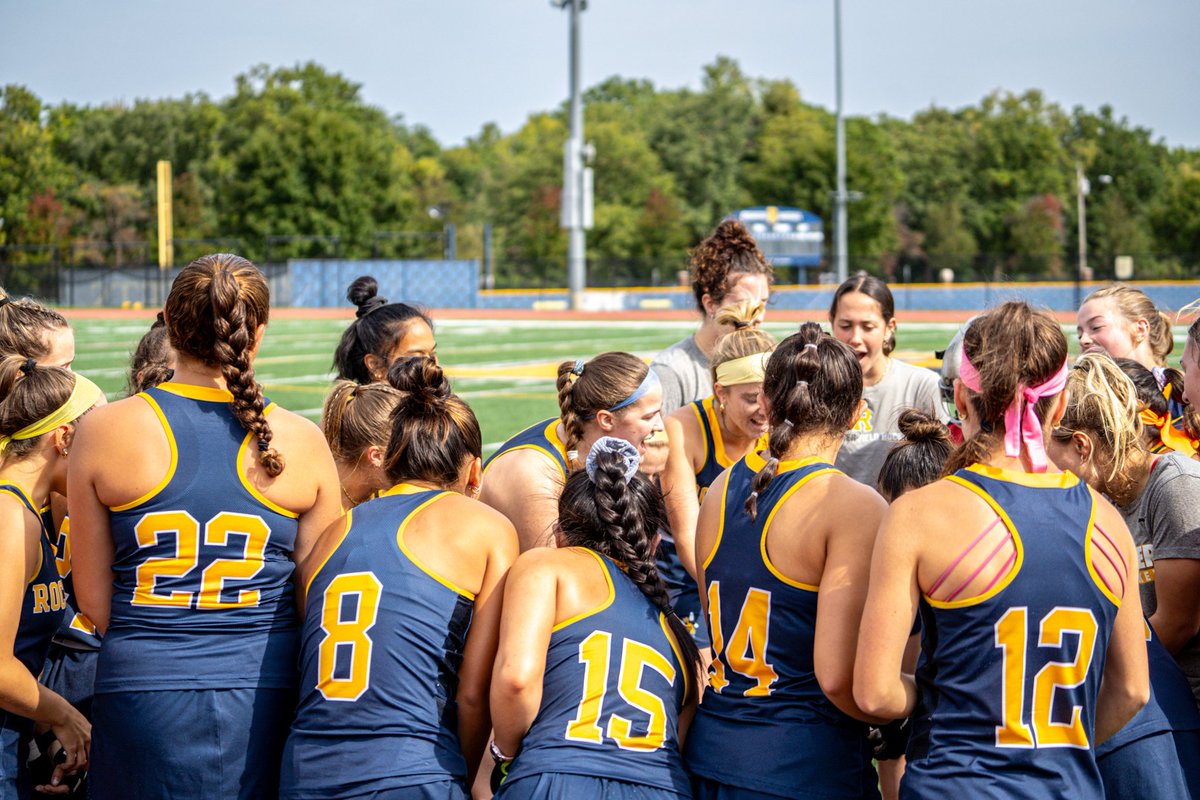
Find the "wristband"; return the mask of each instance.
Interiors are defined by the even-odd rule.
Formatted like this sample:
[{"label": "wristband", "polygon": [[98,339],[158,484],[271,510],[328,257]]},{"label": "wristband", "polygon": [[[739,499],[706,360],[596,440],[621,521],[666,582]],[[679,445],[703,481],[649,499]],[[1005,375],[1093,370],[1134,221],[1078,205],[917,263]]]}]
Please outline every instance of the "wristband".
[{"label": "wristband", "polygon": [[489,750],[493,760],[497,763],[507,763],[513,761],[516,756],[505,755],[498,746],[493,738],[489,744]]}]

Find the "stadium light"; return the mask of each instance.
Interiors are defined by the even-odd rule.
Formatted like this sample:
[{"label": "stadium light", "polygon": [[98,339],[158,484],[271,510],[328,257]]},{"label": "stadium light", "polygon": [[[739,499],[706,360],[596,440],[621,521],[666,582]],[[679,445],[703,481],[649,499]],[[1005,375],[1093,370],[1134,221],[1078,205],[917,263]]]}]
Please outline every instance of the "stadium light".
[{"label": "stadium light", "polygon": [[586,281],[585,230],[592,227],[592,171],[586,164],[594,155],[592,148],[583,142],[583,104],[580,89],[580,15],[587,7],[587,0],[550,0],[552,6],[570,11],[569,34],[570,134],[564,145],[564,173],[560,220],[561,226],[568,231],[568,285],[571,307],[577,311],[581,308]]},{"label": "stadium light", "polygon": [[837,278],[839,285],[848,278],[848,257],[847,204],[849,200],[846,188],[846,168],[845,135],[843,112],[841,23],[840,0],[834,0],[835,59],[836,119],[836,190],[834,198],[836,231],[835,236]]}]

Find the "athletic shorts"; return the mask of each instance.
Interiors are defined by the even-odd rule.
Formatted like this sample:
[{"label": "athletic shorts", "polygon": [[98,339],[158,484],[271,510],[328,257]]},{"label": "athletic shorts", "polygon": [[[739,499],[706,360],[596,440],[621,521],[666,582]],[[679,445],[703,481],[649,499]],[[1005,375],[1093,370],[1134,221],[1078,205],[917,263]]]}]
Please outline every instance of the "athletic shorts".
[{"label": "athletic shorts", "polygon": [[788,800],[784,796],[733,786],[693,775],[691,779],[694,800]]},{"label": "athletic shorts", "polygon": [[174,800],[254,800],[276,796],[282,752],[297,698],[291,689],[234,689],[97,693],[93,703],[94,724],[89,777],[90,800],[128,800],[132,798],[170,798]]},{"label": "athletic shorts", "polygon": [[444,780],[407,787],[395,788],[348,796],[343,800],[469,800],[469,794],[460,782],[452,780]]},{"label": "athletic shorts", "polygon": [[496,800],[578,800],[582,798],[603,798],[607,800],[684,800],[687,796],[665,789],[639,784],[596,777],[564,773],[552,773],[548,772],[504,782],[495,796]]},{"label": "athletic shorts", "polygon": [[26,768],[28,751],[25,738],[32,729],[32,724],[26,719],[0,710],[0,799],[5,800],[26,800],[30,795],[29,777]]},{"label": "athletic shorts", "polygon": [[1181,767],[1172,732],[1162,731],[1130,742],[1106,754],[1097,760],[1107,800],[1186,800],[1189,796],[1189,790]]},{"label": "athletic shorts", "polygon": [[1178,758],[1185,781],[1190,791],[1190,800],[1200,800],[1200,730],[1188,730],[1172,732]]}]

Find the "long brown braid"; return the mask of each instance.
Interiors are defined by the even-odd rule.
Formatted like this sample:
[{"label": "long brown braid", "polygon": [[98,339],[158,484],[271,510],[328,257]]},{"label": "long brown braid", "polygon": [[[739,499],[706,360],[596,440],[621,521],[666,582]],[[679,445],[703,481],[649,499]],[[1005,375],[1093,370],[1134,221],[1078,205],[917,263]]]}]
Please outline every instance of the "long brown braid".
[{"label": "long brown braid", "polygon": [[257,439],[260,463],[271,478],[281,474],[285,466],[283,455],[270,447],[273,434],[263,412],[265,405],[261,388],[255,379],[251,362],[257,331],[269,318],[269,290],[263,274],[248,260],[232,254],[212,254],[197,259],[184,268],[174,282],[164,308],[170,342],[176,351],[220,368],[232,397],[230,407],[243,428]]}]

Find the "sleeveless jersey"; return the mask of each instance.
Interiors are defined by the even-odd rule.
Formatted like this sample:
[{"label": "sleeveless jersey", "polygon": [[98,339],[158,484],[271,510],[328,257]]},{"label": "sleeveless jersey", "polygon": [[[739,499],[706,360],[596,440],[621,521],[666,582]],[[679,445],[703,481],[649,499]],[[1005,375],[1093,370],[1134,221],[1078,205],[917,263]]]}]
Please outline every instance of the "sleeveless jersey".
[{"label": "sleeveless jersey", "polygon": [[484,466],[484,473],[499,456],[514,450],[531,449],[542,453],[554,461],[561,473],[564,481],[569,470],[566,448],[555,432],[560,419],[556,417],[538,423],[516,434],[508,440],[495,452],[490,456]]},{"label": "sleeveless jersey", "polygon": [[1094,709],[1119,599],[1103,585],[1087,559],[1096,508],[1089,488],[1070,472],[1030,475],[976,465],[947,478],[975,492],[991,506],[1010,531],[1016,550],[1015,561],[1007,575],[980,597],[944,602],[921,597],[923,657],[917,673],[924,713],[914,713],[914,732],[901,792],[903,798],[1099,798],[1104,794],[1094,755]]},{"label": "sleeveless jersey", "polygon": [[35,677],[41,673],[52,637],[59,627],[67,608],[63,583],[57,572],[54,554],[45,518],[20,487],[12,484],[0,484],[0,492],[13,496],[31,513],[38,517],[41,529],[39,540],[39,564],[32,578],[28,580],[22,599],[20,616],[13,648],[14,655]]},{"label": "sleeveless jersey", "polygon": [[685,700],[689,678],[664,617],[613,561],[590,550],[579,548],[597,559],[609,584],[609,597],[601,606],[557,624],[552,631],[546,659],[541,707],[508,772],[507,783],[543,773],[563,773],[598,777],[654,787],[692,796],[679,751],[678,712]]},{"label": "sleeveless jersey", "polygon": [[811,459],[780,463],[778,473],[758,499],[756,521],[743,509],[755,475],[765,462],[753,452],[735,464],[729,474],[721,504],[721,525],[716,543],[703,568],[708,588],[708,623],[714,651],[709,684],[688,735],[685,754],[689,771],[700,777],[749,790],[791,797],[849,798],[878,797],[866,726],[841,712],[824,696],[814,671],[814,642],[819,587],[788,579],[768,560],[766,541],[777,508],[814,477],[838,472],[830,465]]},{"label": "sleeveless jersey", "polygon": [[[72,573],[72,559],[69,517],[64,517],[56,535],[54,547],[57,570],[63,582],[69,608],[60,628],[53,638],[55,643],[74,649],[94,651],[100,648],[101,639],[93,623],[79,611],[74,596]],[[50,509],[46,508],[43,513],[47,530],[54,530],[53,520]]]},{"label": "sleeveless jersey", "polygon": [[351,511],[344,537],[309,582],[302,636],[300,704],[284,753],[280,795],[289,798],[324,798],[366,794],[450,779],[465,781],[468,769],[459,742],[456,697],[458,674],[473,613],[474,595],[431,572],[410,554],[404,542],[405,527],[426,507],[451,493],[400,484]]},{"label": "sleeveless jersey", "polygon": [[297,532],[297,515],[269,501],[243,476],[240,466],[244,452],[255,443],[230,411],[228,391],[165,382],[140,394],[158,416],[171,448],[170,467],[159,485],[133,502],[110,509],[114,580],[111,615],[97,667],[96,692],[181,689],[294,688],[298,630],[291,579],[294,565],[291,559]]}]

